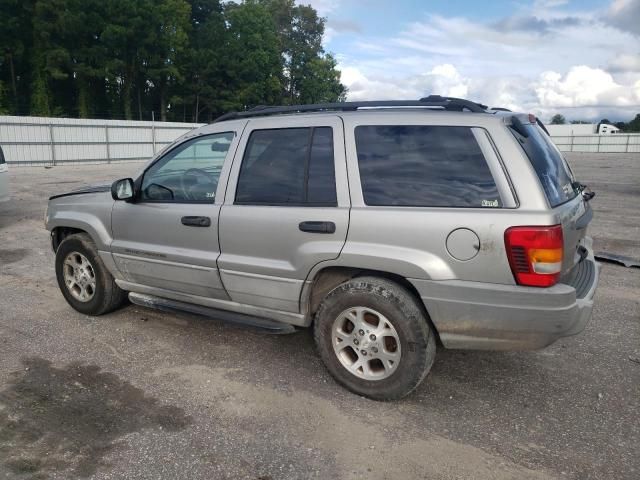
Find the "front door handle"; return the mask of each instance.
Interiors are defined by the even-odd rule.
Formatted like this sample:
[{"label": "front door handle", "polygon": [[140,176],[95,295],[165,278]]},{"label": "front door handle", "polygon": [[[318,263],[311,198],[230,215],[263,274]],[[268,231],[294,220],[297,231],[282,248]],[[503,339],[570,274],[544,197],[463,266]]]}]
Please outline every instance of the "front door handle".
[{"label": "front door handle", "polygon": [[331,234],[336,232],[336,226],[334,222],[326,221],[304,221],[299,223],[299,227],[300,231],[311,233]]},{"label": "front door handle", "polygon": [[206,216],[182,216],[181,221],[182,225],[188,226],[201,227],[211,227],[211,219]]}]

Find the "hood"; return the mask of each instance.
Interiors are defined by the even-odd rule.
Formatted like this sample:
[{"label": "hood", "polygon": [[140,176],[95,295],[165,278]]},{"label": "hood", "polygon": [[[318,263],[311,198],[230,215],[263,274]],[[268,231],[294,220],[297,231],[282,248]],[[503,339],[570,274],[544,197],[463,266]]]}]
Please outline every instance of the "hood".
[{"label": "hood", "polygon": [[95,193],[110,192],[112,183],[101,183],[99,184],[95,184],[84,186],[66,193],[58,194],[50,197],[49,200],[62,197],[74,195],[87,194]]}]

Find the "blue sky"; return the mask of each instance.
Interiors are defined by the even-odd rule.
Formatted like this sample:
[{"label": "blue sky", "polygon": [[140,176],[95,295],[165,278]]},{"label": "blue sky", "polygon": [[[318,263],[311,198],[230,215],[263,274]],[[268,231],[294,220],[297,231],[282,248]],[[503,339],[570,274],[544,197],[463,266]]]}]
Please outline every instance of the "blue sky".
[{"label": "blue sky", "polygon": [[570,119],[599,119],[605,116],[613,120],[628,120],[640,111],[640,0],[476,0],[299,0],[312,4],[327,21],[325,48],[337,57],[342,73],[342,81],[349,87],[349,100],[396,98],[415,98],[430,93],[466,97],[492,105],[533,112],[547,119],[558,111]]}]

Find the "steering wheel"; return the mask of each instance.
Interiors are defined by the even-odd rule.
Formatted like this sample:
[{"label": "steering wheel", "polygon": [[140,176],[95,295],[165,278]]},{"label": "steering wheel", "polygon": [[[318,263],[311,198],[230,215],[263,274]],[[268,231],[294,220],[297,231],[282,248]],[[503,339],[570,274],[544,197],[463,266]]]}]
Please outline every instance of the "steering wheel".
[{"label": "steering wheel", "polygon": [[[199,198],[194,198],[193,189],[199,183],[197,179],[204,177],[208,178],[212,185],[215,185],[215,180],[216,180],[214,175],[202,169],[198,168],[191,168],[186,171],[180,177],[180,186],[183,193],[187,200],[202,200]],[[192,176],[196,178],[196,183],[192,185],[186,185],[185,180],[187,176]],[[212,193],[215,195],[215,192]]]}]

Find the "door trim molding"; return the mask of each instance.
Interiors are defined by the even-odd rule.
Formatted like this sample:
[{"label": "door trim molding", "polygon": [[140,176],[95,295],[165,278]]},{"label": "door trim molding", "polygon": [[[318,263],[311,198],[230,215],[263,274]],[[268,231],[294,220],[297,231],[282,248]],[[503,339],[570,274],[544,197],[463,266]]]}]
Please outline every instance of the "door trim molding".
[{"label": "door trim molding", "polygon": [[137,255],[133,255],[114,252],[111,254],[115,257],[137,261],[141,261],[185,268],[207,271],[213,271],[217,270],[216,268],[203,266],[187,263],[170,261],[168,260],[162,260],[154,257],[155,253],[140,251],[136,251]]},{"label": "door trim molding", "polygon": [[286,283],[293,283],[298,284],[304,282],[302,280],[291,278],[277,276],[247,272],[225,269],[219,269],[219,272],[234,276],[246,277],[260,279],[268,280]]}]

